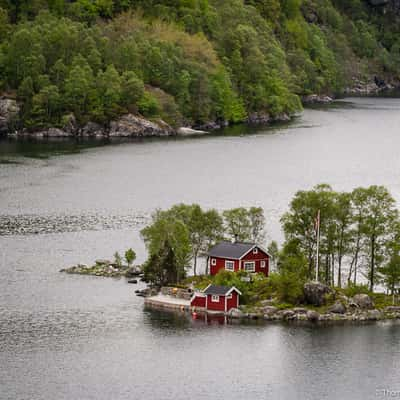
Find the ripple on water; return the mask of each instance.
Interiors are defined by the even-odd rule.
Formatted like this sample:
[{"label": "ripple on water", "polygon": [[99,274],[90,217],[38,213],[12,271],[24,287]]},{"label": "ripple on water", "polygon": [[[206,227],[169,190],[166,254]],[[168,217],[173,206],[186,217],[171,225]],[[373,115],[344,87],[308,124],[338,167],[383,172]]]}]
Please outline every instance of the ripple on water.
[{"label": "ripple on water", "polygon": [[132,212],[131,214],[125,215],[105,215],[97,214],[71,215],[0,215],[0,236],[13,235],[24,235],[71,232],[84,231],[93,230],[91,231],[113,229],[121,229],[141,226],[148,220],[147,216]]}]

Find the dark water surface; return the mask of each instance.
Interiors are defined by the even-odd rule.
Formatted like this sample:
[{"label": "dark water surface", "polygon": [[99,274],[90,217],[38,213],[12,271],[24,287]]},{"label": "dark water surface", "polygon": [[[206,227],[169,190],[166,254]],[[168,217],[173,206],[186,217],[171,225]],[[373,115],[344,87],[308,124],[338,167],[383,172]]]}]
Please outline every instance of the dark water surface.
[{"label": "dark water surface", "polygon": [[267,214],[269,238],[280,240],[279,219],[296,190],[309,188],[318,183],[327,182],[339,190],[374,184],[385,184],[396,198],[400,200],[400,99],[352,99],[338,104],[333,108],[308,110],[292,124],[266,129],[237,128],[212,136],[180,140],[175,139],[112,143],[102,142],[0,142],[0,399],[217,399],[365,399],[386,398],[379,390],[400,391],[400,325],[395,323],[325,327],[282,325],[226,325],[144,310],[142,299],[133,295],[136,287],[117,280],[59,274],[58,270],[78,262],[90,263],[96,258],[110,258],[115,251],[122,251],[131,246],[137,251],[139,263],[145,259],[145,251],[138,232],[156,207],[164,208],[178,202],[197,202],[206,207],[227,208],[236,206],[261,205]]}]

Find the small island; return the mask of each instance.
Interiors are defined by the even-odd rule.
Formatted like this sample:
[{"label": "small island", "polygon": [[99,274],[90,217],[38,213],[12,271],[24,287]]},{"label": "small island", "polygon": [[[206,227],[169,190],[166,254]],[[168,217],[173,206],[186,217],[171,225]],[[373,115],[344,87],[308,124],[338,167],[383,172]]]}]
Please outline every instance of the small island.
[{"label": "small island", "polygon": [[[400,217],[394,200],[385,187],[377,186],[355,189],[351,192],[336,192],[329,186],[324,184],[307,191],[296,192],[289,209],[281,218],[285,239],[281,249],[274,240],[265,248],[259,244],[265,242],[265,218],[263,209],[258,207],[240,207],[220,212],[214,209],[204,210],[198,205],[178,204],[167,210],[158,210],[153,214],[151,222],[140,232],[148,250],[148,258],[142,266],[132,266],[137,254],[130,248],[125,253],[126,266],[119,254],[115,252],[114,261],[98,260],[93,266],[79,265],[61,271],[69,273],[110,277],[127,277],[130,283],[137,283],[137,277],[148,284],[147,288],[135,292],[145,298],[145,306],[165,309],[226,316],[230,318],[296,321],[371,321],[400,318],[400,305],[398,297],[400,282]],[[198,261],[206,260],[204,274],[198,274]]]}]

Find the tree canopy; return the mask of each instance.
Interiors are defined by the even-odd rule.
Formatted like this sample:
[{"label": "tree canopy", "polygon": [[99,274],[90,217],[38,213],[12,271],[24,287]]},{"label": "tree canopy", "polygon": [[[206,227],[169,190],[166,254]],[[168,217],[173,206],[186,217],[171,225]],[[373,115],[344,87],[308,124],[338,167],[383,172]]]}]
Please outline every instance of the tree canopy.
[{"label": "tree canopy", "polygon": [[18,124],[32,129],[53,126],[62,126],[72,112],[81,125],[90,120],[104,125],[125,112],[139,113],[148,118],[162,118],[173,125],[202,123],[217,120],[236,122],[243,121],[253,112],[263,112],[276,116],[301,110],[299,96],[315,93],[331,94],[340,93],[356,77],[360,79],[378,77],[391,80],[400,78],[400,61],[399,16],[382,8],[375,8],[362,1],[314,0],[180,0],[169,2],[158,0],[51,0],[19,1],[0,0],[0,91],[15,94],[22,105]]}]

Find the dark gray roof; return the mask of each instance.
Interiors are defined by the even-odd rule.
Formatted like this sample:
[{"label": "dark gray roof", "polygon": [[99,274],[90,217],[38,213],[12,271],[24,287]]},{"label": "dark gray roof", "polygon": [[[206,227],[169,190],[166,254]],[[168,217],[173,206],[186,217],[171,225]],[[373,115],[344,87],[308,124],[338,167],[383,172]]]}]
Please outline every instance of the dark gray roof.
[{"label": "dark gray roof", "polygon": [[252,249],[256,245],[252,243],[244,243],[238,242],[234,243],[230,242],[221,242],[210,249],[208,255],[212,257],[218,257],[235,259],[239,259]]},{"label": "dark gray roof", "polygon": [[231,287],[225,286],[209,285],[204,292],[205,294],[216,295],[225,295],[227,292],[231,290]]}]

